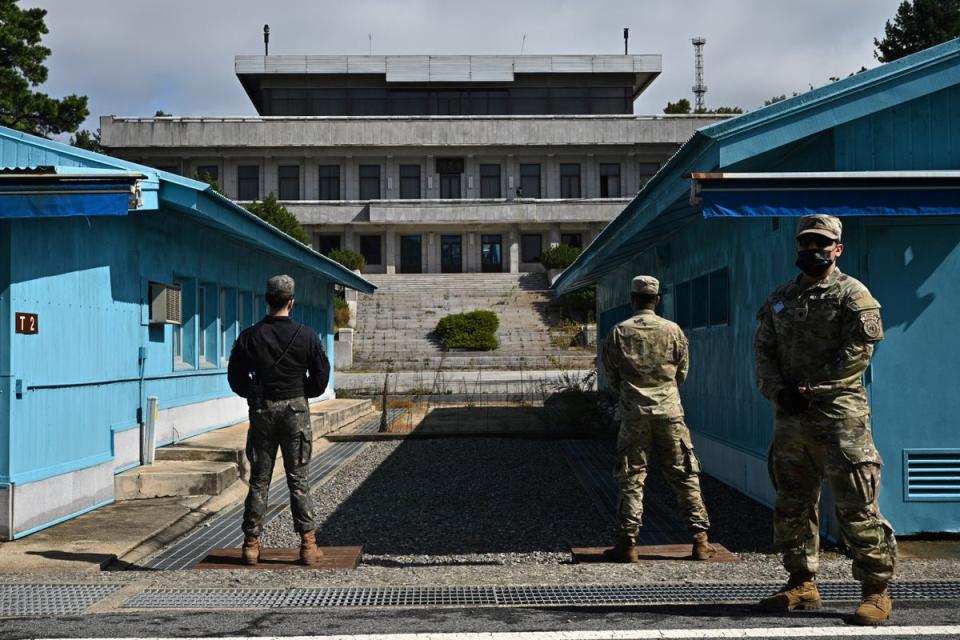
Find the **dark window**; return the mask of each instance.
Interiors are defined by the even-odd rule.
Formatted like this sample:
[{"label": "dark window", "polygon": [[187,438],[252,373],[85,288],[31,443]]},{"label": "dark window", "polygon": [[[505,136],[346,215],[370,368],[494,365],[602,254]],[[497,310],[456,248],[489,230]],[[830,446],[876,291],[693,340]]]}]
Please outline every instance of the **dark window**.
[{"label": "dark window", "polygon": [[544,88],[515,88],[510,91],[510,96],[512,113],[520,115],[525,114],[545,114],[549,113],[549,106],[548,89]]},{"label": "dark window", "polygon": [[580,164],[576,163],[565,163],[560,165],[561,191],[561,198],[581,198]]},{"label": "dark window", "polygon": [[238,199],[242,201],[249,201],[258,200],[260,196],[259,191],[259,166],[239,166],[237,170],[238,172]]},{"label": "dark window", "polygon": [[716,325],[729,324],[730,303],[729,300],[729,272],[727,268],[714,271],[709,274],[709,323],[711,326]]},{"label": "dark window", "polygon": [[501,198],[500,164],[480,164],[480,198]]},{"label": "dark window", "polygon": [[311,92],[311,106],[310,111],[312,115],[324,116],[339,115],[348,115],[347,104],[347,91],[344,89],[316,89]]},{"label": "dark window", "polygon": [[281,200],[300,200],[300,170],[299,166],[294,165],[278,166],[278,198]]},{"label": "dark window", "polygon": [[689,281],[677,285],[675,291],[675,319],[677,324],[682,328],[687,329],[692,326],[691,297],[691,286]]},{"label": "dark window", "polygon": [[387,113],[386,96],[386,89],[352,89],[350,92],[350,98],[351,102],[350,115],[384,115]]},{"label": "dark window", "polygon": [[463,171],[464,163],[463,158],[452,157],[436,158],[436,170],[439,175],[440,187],[440,198],[445,199],[459,199],[461,196],[461,175]]},{"label": "dark window", "polygon": [[520,190],[517,196],[525,198],[541,198],[541,166],[538,164],[520,164]]},{"label": "dark window", "polygon": [[542,234],[521,234],[521,262],[528,263],[535,262],[539,262],[542,251]]},{"label": "dark window", "polygon": [[359,196],[360,200],[376,200],[380,199],[380,165],[359,165]]},{"label": "dark window", "polygon": [[197,167],[196,176],[201,180],[207,182],[219,182],[219,167],[216,165],[201,165]]},{"label": "dark window", "polygon": [[489,91],[474,91],[470,92],[470,113],[474,115],[504,115],[509,113],[508,108],[508,99],[509,93],[504,90],[491,90]]},{"label": "dark window", "polygon": [[595,87],[590,89],[590,100],[591,112],[595,114],[621,114],[632,113],[632,89],[623,87]]},{"label": "dark window", "polygon": [[657,163],[648,163],[642,162],[638,164],[638,170],[640,179],[639,182],[639,188],[641,188],[658,172],[660,165]]},{"label": "dark window", "polygon": [[463,173],[464,167],[464,159],[456,157],[440,157],[435,160],[437,174],[459,174]]},{"label": "dark window", "polygon": [[307,95],[306,90],[300,89],[271,89],[270,115],[275,116],[302,116],[307,115]]},{"label": "dark window", "polygon": [[441,273],[462,273],[462,237],[458,235],[441,235]]},{"label": "dark window", "polygon": [[338,165],[319,165],[319,200],[340,200],[340,173]]},{"label": "dark window", "polygon": [[585,88],[555,88],[551,90],[552,113],[559,114],[586,114],[591,113],[588,104],[588,90]]},{"label": "dark window", "polygon": [[469,107],[469,102],[467,94],[457,91],[438,91],[435,95],[435,114],[440,115],[467,115]]},{"label": "dark window", "polygon": [[362,235],[359,237],[360,247],[360,252],[368,265],[378,265],[382,264],[381,244],[381,236],[377,235]]},{"label": "dark window", "polygon": [[400,165],[399,169],[400,185],[400,199],[421,199],[420,165]]},{"label": "dark window", "polygon": [[692,283],[691,299],[692,313],[691,323],[694,328],[707,326],[709,321],[709,281],[708,276],[704,275],[694,279]]},{"label": "dark window", "polygon": [[620,163],[602,163],[599,165],[600,183],[600,198],[615,198],[620,197]]},{"label": "dark window", "polygon": [[389,99],[390,113],[393,115],[424,115],[429,113],[428,102],[428,93],[423,91],[393,90],[389,94]]},{"label": "dark window", "polygon": [[340,249],[340,235],[318,235],[315,236],[316,251],[327,256],[331,251]]},{"label": "dark window", "polygon": [[561,234],[561,244],[580,249],[582,249],[582,235],[578,233],[573,234]]}]

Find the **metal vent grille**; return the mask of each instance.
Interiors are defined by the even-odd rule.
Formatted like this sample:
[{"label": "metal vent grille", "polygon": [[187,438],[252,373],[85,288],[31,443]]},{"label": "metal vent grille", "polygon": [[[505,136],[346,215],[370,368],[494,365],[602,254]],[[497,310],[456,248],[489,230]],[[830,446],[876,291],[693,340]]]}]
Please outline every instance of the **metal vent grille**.
[{"label": "metal vent grille", "polygon": [[155,324],[182,324],[181,308],[182,302],[181,288],[177,285],[169,285],[157,283],[150,283],[150,323]]},{"label": "metal vent grille", "polygon": [[933,449],[929,450],[904,450],[905,492],[908,500],[924,500],[937,501],[960,500],[960,449]]},{"label": "metal vent grille", "polygon": [[0,586],[0,616],[7,617],[78,614],[122,589],[123,585],[43,584],[8,584]]}]

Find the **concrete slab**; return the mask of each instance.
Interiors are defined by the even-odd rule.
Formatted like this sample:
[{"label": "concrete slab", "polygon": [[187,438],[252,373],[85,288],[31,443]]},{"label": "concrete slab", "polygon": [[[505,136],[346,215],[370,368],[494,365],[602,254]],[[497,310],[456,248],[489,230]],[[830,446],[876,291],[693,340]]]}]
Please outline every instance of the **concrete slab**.
[{"label": "concrete slab", "polygon": [[299,548],[277,549],[262,549],[259,563],[255,565],[247,565],[242,562],[240,548],[215,549],[202,561],[194,566],[195,569],[224,569],[275,570],[303,569],[314,570],[351,570],[357,568],[362,555],[362,546],[345,546],[341,547],[320,547],[323,555],[317,564],[308,566],[299,564]]},{"label": "concrete slab", "polygon": [[[683,560],[692,561],[691,544],[672,544],[668,545],[642,545],[638,546],[640,562],[671,561]],[[586,563],[607,562],[602,556],[603,552],[611,547],[575,547],[570,550],[576,563]],[[701,562],[726,562],[739,561],[738,557],[721,545],[714,542],[712,544],[717,552],[712,559]]]},{"label": "concrete slab", "polygon": [[223,492],[239,478],[238,465],[232,462],[198,461],[194,460],[180,461],[163,460],[151,465],[136,467],[115,476],[115,499],[120,500],[128,500],[174,496],[217,495]]}]

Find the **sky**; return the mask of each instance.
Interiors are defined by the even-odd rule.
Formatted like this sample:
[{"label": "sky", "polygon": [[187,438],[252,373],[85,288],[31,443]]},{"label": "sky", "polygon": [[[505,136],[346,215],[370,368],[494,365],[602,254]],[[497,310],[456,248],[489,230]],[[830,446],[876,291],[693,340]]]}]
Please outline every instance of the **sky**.
[{"label": "sky", "polygon": [[51,48],[48,81],[39,89],[55,97],[76,93],[89,96],[90,115],[82,128],[97,129],[100,115],[151,116],[159,109],[174,115],[195,116],[256,115],[234,73],[235,54],[263,54],[262,27],[271,25],[270,54],[422,54],[465,54],[510,55],[525,54],[622,54],[622,29],[630,27],[630,54],[662,54],[662,73],[634,103],[637,114],[661,113],[667,102],[687,97],[693,103],[694,57],[691,37],[704,36],[706,106],[738,106],[752,111],[772,96],[802,92],[864,67],[877,67],[872,39],[882,35],[885,22],[893,17],[900,0],[605,0],[348,0],[258,0],[21,0],[20,6],[47,8],[45,45]]}]

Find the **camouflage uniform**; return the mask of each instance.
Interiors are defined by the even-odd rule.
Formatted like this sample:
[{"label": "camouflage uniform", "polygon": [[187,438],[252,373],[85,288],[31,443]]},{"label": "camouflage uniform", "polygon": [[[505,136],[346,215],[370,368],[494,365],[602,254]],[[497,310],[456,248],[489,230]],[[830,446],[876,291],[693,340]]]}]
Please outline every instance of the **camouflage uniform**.
[{"label": "camouflage uniform", "polygon": [[688,346],[686,337],[677,324],[656,315],[653,310],[642,310],[613,329],[603,345],[603,365],[610,387],[619,397],[621,424],[618,437],[616,478],[619,488],[616,534],[635,540],[642,523],[643,493],[650,453],[654,452],[661,462],[664,475],[676,494],[690,531],[697,532],[709,530],[709,521],[698,484],[700,468],[685,422],[678,387],[686,377],[688,369]]},{"label": "camouflage uniform", "polygon": [[875,344],[883,338],[879,304],[861,282],[834,269],[827,277],[804,288],[799,277],[775,290],[759,310],[754,346],[758,384],[763,395],[775,402],[781,389],[808,386],[809,409],[793,416],[777,405],[775,429],[768,456],[769,474],[776,490],[775,541],[788,572],[815,574],[818,567],[819,525],[818,513],[821,479],[826,478],[835,497],[842,538],[853,556],[853,576],[864,583],[886,583],[892,576],[896,554],[896,544],[892,528],[878,510],[881,458],[873,443],[866,392],[861,377],[870,362]]},{"label": "camouflage uniform", "polygon": [[263,408],[251,408],[246,454],[251,464],[250,489],[245,504],[244,520],[242,527],[245,534],[256,537],[260,537],[264,517],[268,507],[268,494],[278,447],[282,454],[290,496],[290,500],[295,529],[300,533],[315,529],[315,515],[307,473],[312,451],[312,430],[309,415],[309,405],[305,397],[284,400],[263,400]]}]

